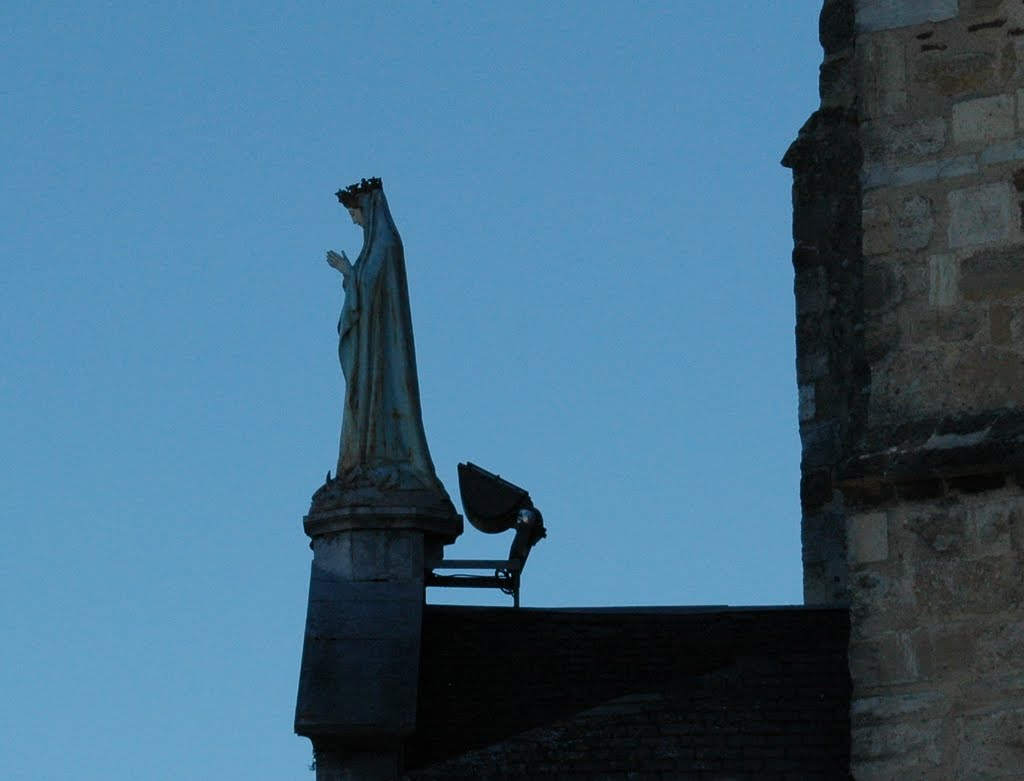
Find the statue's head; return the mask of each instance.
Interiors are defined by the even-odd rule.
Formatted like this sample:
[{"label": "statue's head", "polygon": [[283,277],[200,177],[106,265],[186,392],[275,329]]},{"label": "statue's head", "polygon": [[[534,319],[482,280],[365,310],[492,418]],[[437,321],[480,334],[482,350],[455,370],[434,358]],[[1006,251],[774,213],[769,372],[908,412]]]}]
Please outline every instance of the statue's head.
[{"label": "statue's head", "polygon": [[353,222],[358,225],[365,226],[365,217],[363,207],[365,201],[364,197],[373,191],[382,189],[382,182],[380,178],[364,179],[358,183],[353,184],[342,190],[336,192],[339,202],[348,210]]}]

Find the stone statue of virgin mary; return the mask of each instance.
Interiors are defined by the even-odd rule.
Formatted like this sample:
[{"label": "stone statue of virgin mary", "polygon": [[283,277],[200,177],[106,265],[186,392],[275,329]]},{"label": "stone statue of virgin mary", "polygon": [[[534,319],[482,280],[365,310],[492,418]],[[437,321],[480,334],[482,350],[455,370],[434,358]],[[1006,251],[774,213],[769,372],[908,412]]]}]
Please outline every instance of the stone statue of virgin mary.
[{"label": "stone statue of virgin mary", "polygon": [[430,498],[451,508],[450,501],[434,470],[422,422],[414,342],[402,241],[394,224],[380,179],[374,178],[350,186],[336,194],[356,225],[363,227],[363,246],[354,264],[344,253],[327,252],[327,262],[343,275],[344,301],[338,326],[340,362],[346,385],[340,447],[336,476],[320,490],[347,503],[393,501],[396,492],[414,501]]}]

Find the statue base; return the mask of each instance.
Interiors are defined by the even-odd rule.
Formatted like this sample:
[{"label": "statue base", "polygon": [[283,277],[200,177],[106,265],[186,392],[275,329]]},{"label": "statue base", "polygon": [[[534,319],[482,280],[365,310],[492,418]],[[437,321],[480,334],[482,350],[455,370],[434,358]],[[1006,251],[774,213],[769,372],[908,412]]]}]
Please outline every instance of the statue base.
[{"label": "statue base", "polygon": [[[399,490],[387,493],[372,487],[340,489],[336,483],[318,491],[304,525],[313,549],[307,617],[294,730],[311,739],[317,757],[318,781],[346,777],[344,767],[355,762],[361,769],[351,778],[375,778],[366,768],[381,767],[381,778],[394,778],[392,769],[400,760],[402,739],[415,729],[422,615],[425,598],[425,573],[441,561],[443,547],[461,534],[463,522],[446,495]],[[414,497],[418,503],[404,504]]]}]

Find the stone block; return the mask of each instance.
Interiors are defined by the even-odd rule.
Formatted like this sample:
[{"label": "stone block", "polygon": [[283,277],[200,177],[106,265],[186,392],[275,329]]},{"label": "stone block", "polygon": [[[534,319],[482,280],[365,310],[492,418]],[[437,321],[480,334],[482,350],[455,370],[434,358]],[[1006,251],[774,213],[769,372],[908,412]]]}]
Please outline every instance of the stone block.
[{"label": "stone block", "polygon": [[[1024,625],[1019,615],[1009,610],[1006,614],[993,616],[991,621],[987,625],[976,622],[972,623],[974,642],[974,653],[970,658],[970,666],[979,676],[992,677],[1002,679],[1009,675],[1016,675],[1019,683],[1024,685],[1024,678],[1019,677],[1024,673]],[[1013,699],[1020,699],[1022,692],[1003,689],[1001,696]],[[985,691],[979,699],[983,701],[993,699],[989,693]]]},{"label": "stone block", "polygon": [[849,519],[847,529],[847,547],[850,564],[856,566],[867,563],[882,561],[888,558],[888,519],[886,513],[882,512],[852,515]]},{"label": "stone block", "polygon": [[808,421],[814,419],[815,415],[815,384],[810,383],[799,386],[799,421]]},{"label": "stone block", "polygon": [[989,142],[1012,137],[1015,130],[1015,96],[1002,94],[993,96],[971,99],[954,104],[952,111],[952,126],[954,142],[959,144]]},{"label": "stone block", "polygon": [[989,311],[990,337],[993,344],[1000,345],[1010,345],[1012,338],[1012,324],[1014,316],[1014,312],[1008,306],[1002,305],[993,305]]},{"label": "stone block", "polygon": [[888,205],[882,198],[872,197],[876,194],[868,192],[864,197],[861,216],[863,236],[862,241],[862,250],[865,255],[872,255],[889,253],[893,248],[891,221],[891,213]]},{"label": "stone block", "polygon": [[[831,476],[831,469],[827,467],[815,470],[807,469],[802,470],[800,489],[800,497],[805,510],[804,521],[804,529],[806,530],[809,524],[814,524],[817,516],[807,513],[808,508],[818,508],[827,503],[832,501],[834,497],[834,491]],[[845,550],[842,556],[845,562]],[[842,538],[845,540],[845,533]]]},{"label": "stone block", "polygon": [[946,382],[946,392],[975,409],[986,409],[1009,408],[1024,406],[1024,361],[1018,351],[994,346],[980,346],[959,354],[951,372],[952,380]]},{"label": "stone block", "polygon": [[851,639],[848,651],[849,664],[851,676],[861,690],[912,683],[919,679],[918,665],[909,633],[900,631],[889,631],[879,633],[864,639]]},{"label": "stone block", "polygon": [[923,93],[932,92],[942,96],[953,97],[961,96],[967,93],[989,89],[995,78],[996,57],[990,52],[963,52],[958,48],[954,48],[919,63],[917,68],[916,81]]},{"label": "stone block", "polygon": [[920,612],[912,578],[899,568],[898,563],[891,559],[887,565],[879,565],[873,570],[870,565],[855,570],[849,579],[851,614],[854,635],[861,638],[868,638],[887,632],[902,630],[909,632],[918,629],[921,623]]},{"label": "stone block", "polygon": [[976,653],[979,627],[974,620],[942,623],[924,628],[915,633],[913,639],[915,656],[922,677],[938,681],[945,680],[957,675],[973,665]]},{"label": "stone block", "polygon": [[804,580],[803,584],[804,604],[809,605],[834,605],[844,603],[847,599],[847,573],[845,562],[828,561],[809,564],[804,567]]},{"label": "stone block", "polygon": [[1011,298],[1024,293],[1024,249],[1015,248],[1006,250],[982,252],[966,258],[962,263],[962,276],[961,287],[966,300],[987,300]]},{"label": "stone block", "polygon": [[997,668],[996,672],[970,674],[968,686],[960,686],[957,694],[960,714],[975,712],[981,709],[991,709],[999,705],[1018,706],[1024,702],[1024,675],[1019,668],[1009,668],[1005,671]]},{"label": "stone block", "polygon": [[846,561],[844,519],[841,514],[833,512],[823,512],[821,513],[809,513],[806,517],[801,529],[802,559],[805,563],[810,562]]},{"label": "stone block", "polygon": [[950,704],[948,696],[942,691],[922,691],[916,692],[871,696],[855,699],[851,704],[851,717],[859,724],[884,723],[892,720],[927,719],[945,715],[949,710]]},{"label": "stone block", "polygon": [[843,0],[826,0],[823,4],[819,19],[819,41],[827,56],[845,49],[854,45],[855,20],[853,6]]},{"label": "stone block", "polygon": [[960,0],[961,14],[970,17],[975,17],[985,15],[995,14],[1002,10],[1004,6],[1004,0]]},{"label": "stone block", "polygon": [[967,715],[956,720],[956,741],[959,749],[961,766],[970,771],[962,778],[1007,779],[1019,779],[1024,755],[1024,708],[1011,706]]},{"label": "stone block", "polygon": [[902,537],[905,533],[912,542],[910,549],[917,558],[926,557],[959,555],[964,553],[969,531],[966,513],[958,508],[950,508],[945,511],[910,515],[900,524],[898,532]]},{"label": "stone block", "polygon": [[847,107],[854,103],[856,86],[855,81],[855,69],[853,65],[852,48],[839,54],[826,56],[819,69],[819,93],[822,108],[834,107],[843,108]]},{"label": "stone block", "polygon": [[[920,772],[931,772],[943,760],[943,722],[940,718],[920,721],[892,723],[881,726],[854,726],[851,736],[851,755],[855,760],[892,758],[898,760],[909,760],[911,768],[915,768]],[[911,775],[907,778],[940,778],[933,775]],[[875,778],[875,776],[858,776],[858,778]]]},{"label": "stone block", "polygon": [[824,378],[828,373],[828,353],[823,350],[812,353],[799,352],[797,358],[797,375],[799,383],[805,383]]},{"label": "stone block", "polygon": [[940,176],[942,168],[942,161],[935,160],[916,164],[903,166],[893,169],[890,183],[894,186],[906,186],[936,179]]},{"label": "stone block", "polygon": [[862,89],[863,109],[862,117],[871,118],[882,116],[891,116],[905,109],[907,102],[907,70],[905,53],[902,41],[898,37],[891,35],[880,35],[862,39],[863,63],[861,70],[865,79]]},{"label": "stone block", "polygon": [[954,307],[938,308],[929,307],[908,314],[911,324],[910,332],[912,343],[924,346],[930,346],[942,343],[961,348],[967,348],[984,339],[984,311],[977,307],[959,308]]},{"label": "stone block", "polygon": [[856,5],[856,24],[858,32],[866,33],[916,25],[928,22],[937,22],[955,17],[958,12],[958,0],[860,0]]},{"label": "stone block", "polygon": [[979,156],[980,162],[984,165],[992,165],[1015,161],[1024,159],[1024,139],[1017,140],[987,145],[982,149]]},{"label": "stone block", "polygon": [[936,307],[948,307],[957,303],[959,299],[959,291],[960,269],[957,258],[950,254],[937,254],[929,257],[929,273],[928,300],[930,305]]},{"label": "stone block", "polygon": [[885,187],[903,187],[944,178],[952,178],[976,174],[980,170],[974,155],[963,155],[954,158],[929,160],[912,164],[899,166],[891,163],[884,163],[864,166],[861,172],[861,186],[867,193]]},{"label": "stone block", "polygon": [[940,161],[938,174],[939,178],[953,178],[977,174],[980,169],[977,161],[973,155],[965,155]]},{"label": "stone block", "polygon": [[947,195],[950,212],[948,240],[950,248],[960,248],[1010,240],[1019,234],[1019,215],[1012,189],[1006,181],[974,187],[952,190]]},{"label": "stone block", "polygon": [[973,507],[970,513],[971,528],[976,552],[984,556],[1012,555],[1013,549],[1011,534],[1011,527],[1018,511],[1017,503],[985,502]]},{"label": "stone block", "polygon": [[[295,726],[297,732],[306,736],[329,735],[358,737],[366,734],[394,735],[410,733],[415,723],[423,596],[422,582],[355,582],[320,568],[314,560],[311,573],[309,599]],[[324,541],[318,538],[314,548]]]},{"label": "stone block", "polygon": [[421,581],[424,567],[423,534],[402,531],[356,530],[342,534],[328,535],[314,547],[315,565],[332,575],[355,581],[388,579],[406,581]]},{"label": "stone block", "polygon": [[891,263],[878,261],[865,264],[863,280],[863,298],[865,309],[874,312],[892,309],[901,299],[901,287],[895,268]]},{"label": "stone block", "polygon": [[900,202],[893,225],[894,243],[897,248],[914,250],[926,247],[929,243],[934,232],[935,222],[932,212],[932,205],[930,200],[920,195],[914,195],[903,198]]},{"label": "stone block", "polygon": [[877,165],[867,165],[861,168],[860,175],[861,186],[865,191],[869,191],[888,186],[892,184],[893,176],[893,172],[892,167],[888,164],[879,164]]},{"label": "stone block", "polygon": [[804,424],[800,426],[800,435],[803,449],[802,468],[806,469],[835,464],[839,448],[838,424],[834,421],[827,420],[821,422]]},{"label": "stone block", "polygon": [[1019,561],[1009,557],[987,557],[970,560],[951,558],[939,558],[917,562],[913,575],[913,585],[916,601],[921,608],[921,618],[940,617],[947,621],[970,615],[983,616],[1019,609],[1024,601],[1024,586],[1018,570]]},{"label": "stone block", "polygon": [[910,122],[893,124],[886,121],[877,121],[865,123],[862,127],[864,149],[866,160],[880,162],[929,157],[938,153],[945,147],[947,136],[946,120],[942,117],[929,117]]},{"label": "stone block", "polygon": [[794,286],[794,290],[796,301],[796,312],[798,316],[811,314],[817,315],[825,311],[828,301],[827,287],[824,272],[821,265],[800,268],[796,272]]},{"label": "stone block", "polygon": [[889,353],[898,348],[901,340],[902,329],[895,315],[887,318],[874,318],[867,323],[865,330],[865,357],[872,364],[882,361]]}]

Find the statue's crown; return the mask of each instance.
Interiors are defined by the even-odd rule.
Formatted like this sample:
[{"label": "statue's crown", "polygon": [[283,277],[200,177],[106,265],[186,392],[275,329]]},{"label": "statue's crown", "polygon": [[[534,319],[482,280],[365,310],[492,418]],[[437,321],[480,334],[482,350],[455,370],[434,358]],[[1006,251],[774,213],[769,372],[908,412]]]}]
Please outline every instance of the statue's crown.
[{"label": "statue's crown", "polygon": [[336,192],[339,202],[347,208],[354,208],[358,207],[358,195],[382,188],[382,180],[379,178],[363,178],[359,183],[353,184],[342,190]]}]

